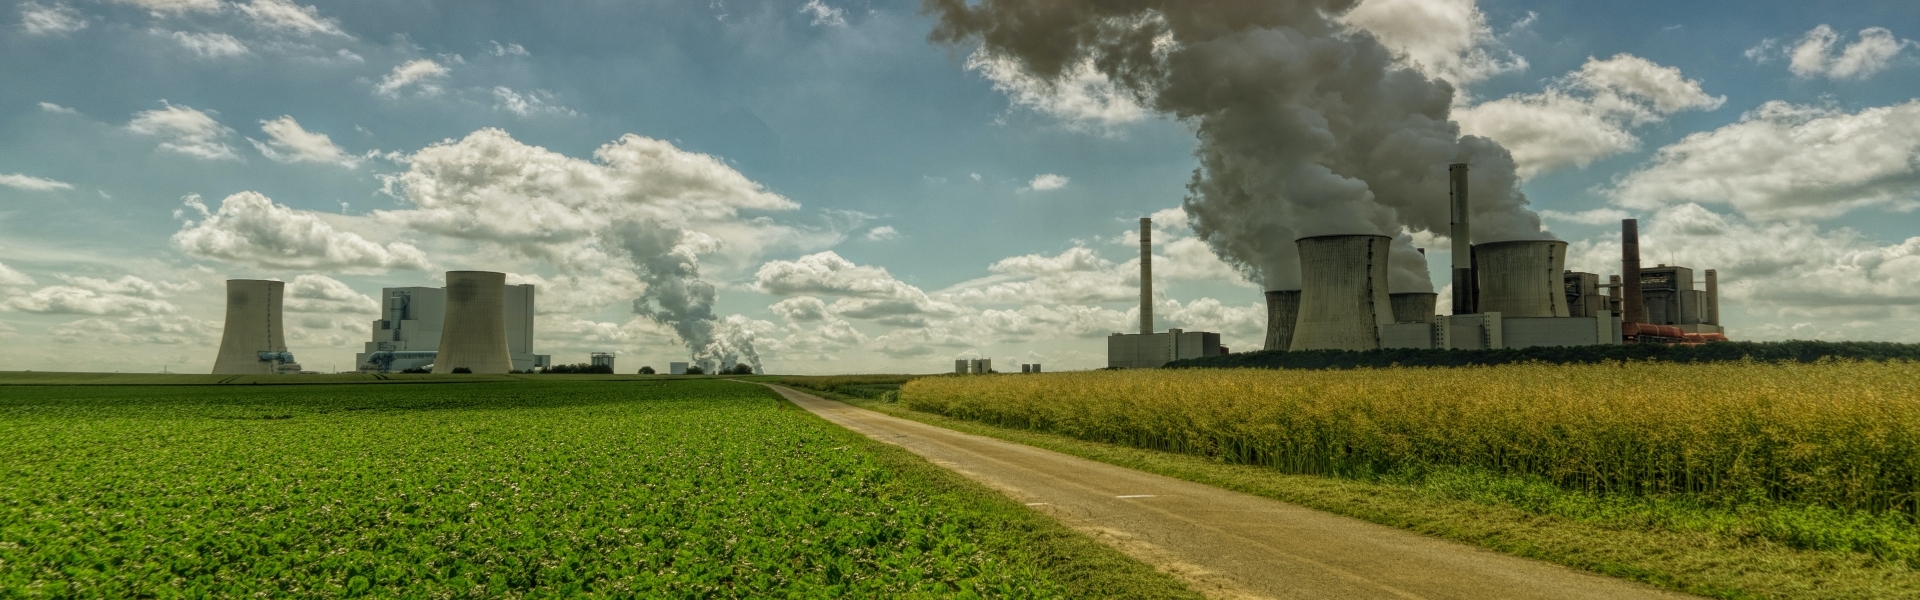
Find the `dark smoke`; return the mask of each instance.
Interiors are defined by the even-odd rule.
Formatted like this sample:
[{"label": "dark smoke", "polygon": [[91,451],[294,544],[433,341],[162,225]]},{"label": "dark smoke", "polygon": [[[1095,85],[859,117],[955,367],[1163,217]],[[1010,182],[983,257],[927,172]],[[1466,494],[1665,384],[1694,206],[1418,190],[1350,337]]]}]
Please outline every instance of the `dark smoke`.
[{"label": "dark smoke", "polygon": [[1358,0],[978,0],[926,0],[925,10],[940,19],[929,39],[944,44],[980,43],[982,52],[1013,58],[1042,80],[1057,82],[1073,67],[1087,61],[1145,105],[1188,123],[1196,129],[1198,162],[1184,203],[1196,231],[1222,258],[1271,290],[1299,288],[1296,237],[1331,234],[1395,235],[1392,287],[1395,291],[1432,291],[1425,265],[1401,230],[1448,232],[1447,164],[1470,162],[1475,236],[1480,241],[1547,238],[1522,191],[1510,153],[1490,139],[1463,135],[1449,117],[1454,87],[1397,63],[1394,54],[1367,32],[1352,30],[1335,20]]},{"label": "dark smoke", "polygon": [[614,227],[607,237],[617,240],[638,265],[638,274],[647,287],[641,297],[634,300],[632,309],[637,314],[673,328],[689,350],[691,361],[710,373],[745,362],[761,373],[763,364],[754,348],[752,332],[721,322],[714,313],[715,287],[701,278],[697,257],[681,243],[686,234],[685,230],[653,227],[634,222],[628,222]]}]

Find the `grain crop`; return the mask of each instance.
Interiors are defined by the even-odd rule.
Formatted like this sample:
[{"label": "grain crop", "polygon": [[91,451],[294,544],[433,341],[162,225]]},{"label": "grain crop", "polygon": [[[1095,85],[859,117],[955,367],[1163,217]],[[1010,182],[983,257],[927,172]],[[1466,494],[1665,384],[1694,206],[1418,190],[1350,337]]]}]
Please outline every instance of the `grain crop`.
[{"label": "grain crop", "polygon": [[901,400],[908,408],[1002,426],[1268,466],[1290,473],[1359,476],[1444,467],[1471,467],[1504,474],[1537,476],[1563,488],[1600,494],[1684,495],[1729,503],[1754,498],[1877,513],[1920,513],[1920,364],[1898,361],[1875,363],[1826,361],[1812,364],[1723,363],[1719,364],[1628,363],[1447,368],[1396,368],[1331,371],[1214,370],[1140,370],[919,379],[902,386]]}]

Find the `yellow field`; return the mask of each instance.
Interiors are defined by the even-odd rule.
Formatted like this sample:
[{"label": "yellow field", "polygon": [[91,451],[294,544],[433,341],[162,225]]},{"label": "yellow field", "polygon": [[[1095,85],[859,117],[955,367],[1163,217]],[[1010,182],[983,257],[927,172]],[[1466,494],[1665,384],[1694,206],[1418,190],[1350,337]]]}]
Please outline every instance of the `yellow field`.
[{"label": "yellow field", "polygon": [[1546,478],[1566,488],[1603,493],[1700,494],[1734,500],[1759,496],[1857,510],[1916,512],[1920,483],[1920,363],[1889,363],[1521,365],[1473,368],[1400,368],[1350,371],[1158,370],[925,378],[904,385],[899,399],[913,409],[1005,426],[1053,432],[1084,439],[1208,456],[1307,474],[1361,475],[1437,466],[1465,466]]}]

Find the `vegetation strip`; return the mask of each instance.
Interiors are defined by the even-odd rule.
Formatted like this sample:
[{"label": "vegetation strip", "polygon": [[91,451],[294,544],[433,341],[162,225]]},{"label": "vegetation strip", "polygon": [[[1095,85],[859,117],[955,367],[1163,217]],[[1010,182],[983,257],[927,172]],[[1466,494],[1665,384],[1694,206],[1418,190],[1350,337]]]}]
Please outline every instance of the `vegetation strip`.
[{"label": "vegetation strip", "polygon": [[[1220,457],[1195,456],[1088,441],[1057,434],[989,425],[910,409],[903,405],[828,393],[859,406],[975,434],[988,435],[1114,464],[1268,497],[1512,553],[1646,582],[1677,590],[1724,598],[1861,598],[1920,597],[1920,578],[1909,558],[1865,552],[1852,544],[1879,539],[1886,548],[1906,547],[1915,536],[1910,520],[1900,516],[1872,516],[1760,501],[1715,506],[1686,496],[1622,496],[1569,491],[1536,478],[1461,468],[1382,474],[1370,477],[1334,477],[1287,474],[1265,467],[1232,463]],[[1783,532],[1797,532],[1797,541],[1781,541]],[[948,378],[927,378],[926,383],[947,383]],[[1001,379],[1021,381],[1031,376],[1009,376]]]},{"label": "vegetation strip", "polygon": [[478,597],[568,595],[741,597],[806,596],[1181,597],[1183,590],[1141,565],[1028,515],[1011,501],[787,406],[765,388],[726,381],[641,381],[626,385],[546,378],[481,386],[239,386],[169,387],[86,386],[17,388],[0,401],[0,597],[117,597],[162,594],[238,596],[258,593],[329,597]]},{"label": "vegetation strip", "polygon": [[1748,362],[1779,363],[1786,362],[1813,363],[1821,360],[1920,361],[1920,343],[1787,341],[1783,342],[1719,342],[1697,345],[1632,344],[1559,347],[1542,346],[1513,349],[1477,350],[1423,349],[1387,349],[1363,351],[1323,350],[1301,351],[1258,351],[1172,361],[1165,368],[1248,368],[1309,370],[1404,367],[1488,366],[1531,363],[1562,364],[1594,364],[1626,361],[1688,363]]}]

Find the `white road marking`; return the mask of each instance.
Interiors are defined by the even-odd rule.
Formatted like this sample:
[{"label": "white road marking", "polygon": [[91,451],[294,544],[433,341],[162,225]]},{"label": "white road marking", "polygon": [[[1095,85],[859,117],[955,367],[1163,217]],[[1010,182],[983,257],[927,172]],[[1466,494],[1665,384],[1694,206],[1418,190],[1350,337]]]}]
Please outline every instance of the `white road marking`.
[{"label": "white road marking", "polygon": [[1157,497],[1154,495],[1121,495],[1115,497],[1119,499],[1144,498],[1148,498]]}]

